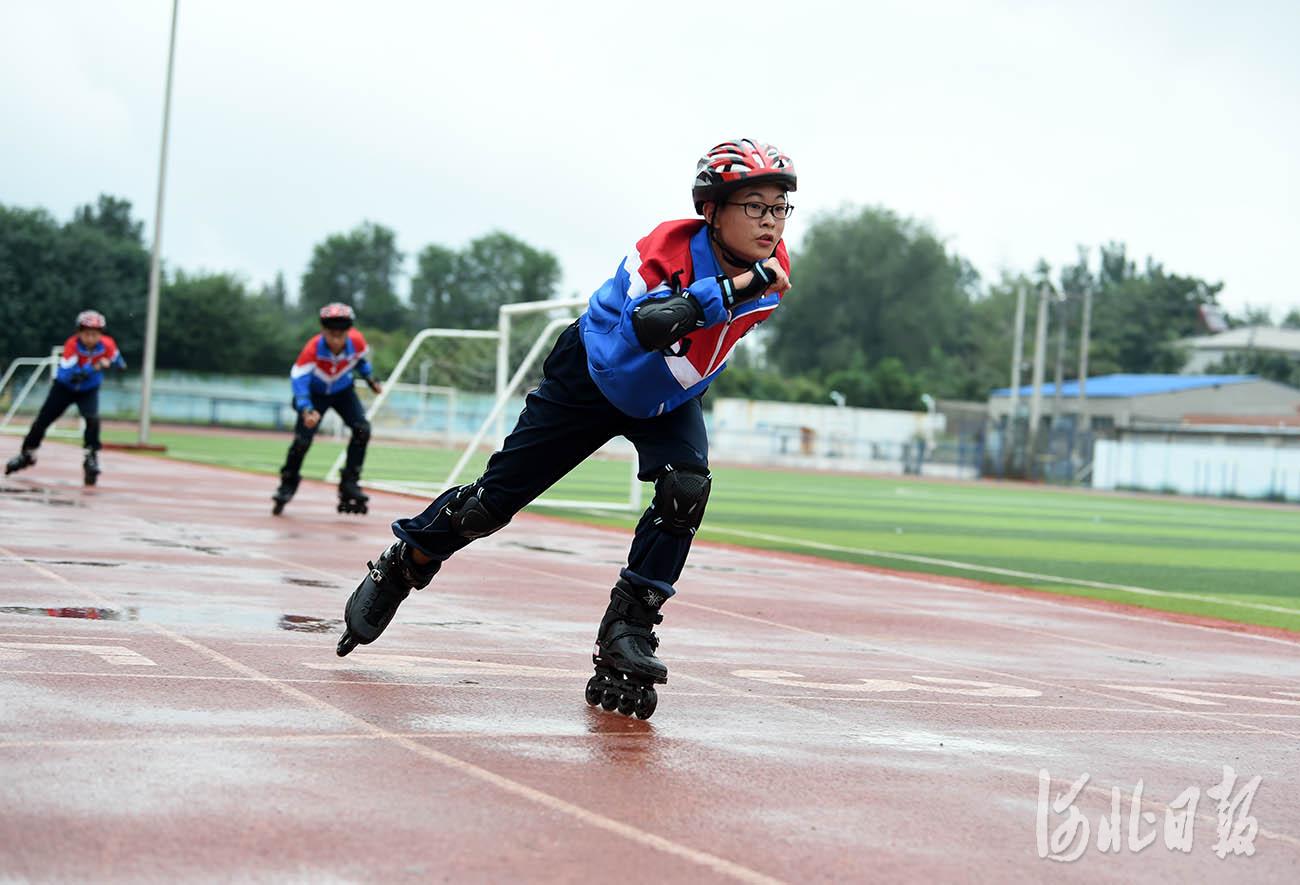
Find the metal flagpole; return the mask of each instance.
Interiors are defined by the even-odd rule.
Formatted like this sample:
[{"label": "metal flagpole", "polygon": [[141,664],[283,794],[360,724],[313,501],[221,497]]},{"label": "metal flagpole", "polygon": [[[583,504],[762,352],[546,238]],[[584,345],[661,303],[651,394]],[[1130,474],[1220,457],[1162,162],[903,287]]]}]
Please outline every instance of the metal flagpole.
[{"label": "metal flagpole", "polygon": [[173,4],[166,81],[157,191],[149,283],[141,387],[139,444],[145,446],[149,441],[152,384],[156,359],[156,347],[160,278],[160,255],[166,168],[175,47],[176,27],[179,0],[173,0]]}]

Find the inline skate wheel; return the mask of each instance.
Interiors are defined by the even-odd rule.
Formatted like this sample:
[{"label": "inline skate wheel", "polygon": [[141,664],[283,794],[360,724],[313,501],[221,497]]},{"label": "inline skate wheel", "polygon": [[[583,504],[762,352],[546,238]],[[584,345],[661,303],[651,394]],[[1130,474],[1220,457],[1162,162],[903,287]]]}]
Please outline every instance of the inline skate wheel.
[{"label": "inline skate wheel", "polygon": [[637,718],[644,720],[648,719],[654,712],[657,706],[657,693],[653,687],[647,687],[639,698],[634,711]]},{"label": "inline skate wheel", "polygon": [[592,676],[587,684],[585,692],[585,697],[586,703],[592,706],[600,706],[603,693],[603,687],[600,676]]}]

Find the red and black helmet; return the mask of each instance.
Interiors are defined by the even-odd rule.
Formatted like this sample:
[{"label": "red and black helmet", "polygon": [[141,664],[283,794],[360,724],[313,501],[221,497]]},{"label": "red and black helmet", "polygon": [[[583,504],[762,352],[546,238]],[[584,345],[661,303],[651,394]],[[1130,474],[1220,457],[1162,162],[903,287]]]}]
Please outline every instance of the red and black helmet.
[{"label": "red and black helmet", "polygon": [[103,330],[106,326],[106,319],[103,314],[95,310],[84,310],[78,314],[76,320],[77,330],[88,329]]},{"label": "red and black helmet", "polygon": [[744,183],[758,180],[783,186],[789,191],[797,191],[797,178],[793,161],[774,146],[746,138],[725,141],[710,150],[698,161],[692,194],[697,213],[701,214],[704,202],[715,202]]},{"label": "red and black helmet", "polygon": [[345,330],[351,328],[354,322],[355,314],[352,308],[345,303],[333,302],[322,307],[319,313],[321,325],[325,328],[330,329]]}]

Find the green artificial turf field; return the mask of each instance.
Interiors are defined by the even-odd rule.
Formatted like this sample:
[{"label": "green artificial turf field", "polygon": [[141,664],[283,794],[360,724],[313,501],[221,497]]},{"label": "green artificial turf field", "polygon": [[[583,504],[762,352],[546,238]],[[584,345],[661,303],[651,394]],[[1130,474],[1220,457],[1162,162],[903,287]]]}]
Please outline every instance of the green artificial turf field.
[{"label": "green artificial turf field", "polygon": [[[1296,630],[1300,630],[1300,507],[1255,505],[989,483],[952,483],[914,478],[849,475],[715,466],[713,489],[700,538],[919,572],[956,576]],[[160,429],[150,439],[167,446],[166,456],[275,475],[284,457],[290,435]],[[362,480],[416,480],[441,485],[459,453],[440,448],[372,443]],[[591,460],[552,490],[559,497],[614,501],[627,494],[629,467],[625,461]],[[319,438],[304,464],[304,476],[321,479],[344,444]],[[546,509],[546,513],[603,525],[634,526],[634,514]],[[107,430],[106,441],[133,442],[134,430]],[[486,456],[470,464],[462,481],[469,481],[483,467]],[[276,483],[268,476],[268,498]]]}]

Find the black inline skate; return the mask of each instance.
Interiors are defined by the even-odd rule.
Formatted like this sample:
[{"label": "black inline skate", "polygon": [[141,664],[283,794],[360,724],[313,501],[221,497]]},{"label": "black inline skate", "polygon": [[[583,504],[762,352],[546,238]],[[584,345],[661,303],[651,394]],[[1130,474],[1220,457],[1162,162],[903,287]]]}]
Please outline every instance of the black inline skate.
[{"label": "black inline skate", "polygon": [[359,644],[369,644],[379,637],[391,621],[399,605],[408,597],[411,590],[424,588],[438,571],[442,563],[432,562],[424,566],[417,565],[412,559],[409,546],[404,541],[396,541],[374,562],[367,562],[369,572],[349,598],[345,607],[345,630],[337,645],[337,656],[346,656]]},{"label": "black inline skate", "polygon": [[358,476],[345,471],[338,486],[338,495],[339,499],[337,509],[339,513],[367,514],[369,496],[367,496],[358,484]]},{"label": "black inline skate", "polygon": [[654,685],[667,683],[667,667],[654,655],[660,641],[650,628],[662,622],[660,608],[667,597],[655,590],[638,587],[621,578],[611,592],[611,600],[600,626],[593,654],[595,673],[588,682],[585,695],[588,704],[642,719],[648,719],[657,707],[657,695]]},{"label": "black inline skate", "polygon": [[273,494],[273,515],[280,515],[288,502],[293,499],[300,482],[300,476],[282,471],[280,485]]},{"label": "black inline skate", "polygon": [[87,449],[83,461],[83,472],[84,484],[87,486],[95,486],[97,482],[98,477],[101,472],[99,465],[96,451],[91,449]]},{"label": "black inline skate", "polygon": [[34,454],[34,450],[26,449],[22,449],[19,455],[15,456],[7,461],[5,469],[5,476],[34,465],[36,461]]}]

